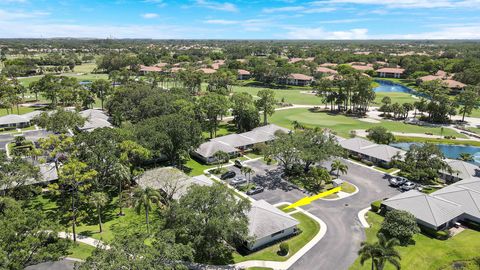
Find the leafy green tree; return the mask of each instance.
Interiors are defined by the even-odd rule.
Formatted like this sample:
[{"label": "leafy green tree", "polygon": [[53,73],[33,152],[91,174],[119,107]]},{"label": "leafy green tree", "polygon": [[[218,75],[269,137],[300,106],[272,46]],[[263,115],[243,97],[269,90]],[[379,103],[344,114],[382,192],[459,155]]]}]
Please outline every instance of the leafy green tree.
[{"label": "leafy green tree", "polygon": [[411,145],[404,158],[396,155],[392,161],[393,165],[401,169],[401,174],[410,179],[414,179],[421,183],[433,183],[438,176],[438,171],[452,171],[451,167],[446,163],[444,155],[437,146],[432,144],[416,145]]},{"label": "leafy green tree", "polygon": [[8,191],[12,191],[27,184],[32,181],[38,180],[40,177],[39,169],[23,158],[19,157],[13,157],[11,160],[7,159],[6,155],[2,152],[0,155],[0,186],[2,189],[0,192],[1,195],[7,194]]},{"label": "leafy green tree", "polygon": [[360,257],[360,264],[363,266],[366,261],[371,260],[371,270],[375,270],[376,265],[378,264],[377,253],[377,244],[375,243],[363,242],[362,241],[360,251],[359,249],[358,254]]},{"label": "leafy green tree", "polygon": [[242,243],[243,241],[248,239],[248,219],[246,214],[250,207],[247,200],[239,199],[222,184],[215,184],[212,186],[203,186],[193,185],[184,196],[181,197],[178,203],[172,205],[167,214],[167,228],[171,228],[175,230],[176,234],[176,242],[192,246],[194,251],[194,258],[196,262],[205,263],[219,263],[223,264],[232,262],[232,248]]},{"label": "leafy green tree", "polygon": [[250,167],[246,166],[242,166],[241,170],[240,170],[242,174],[244,174],[247,180],[247,186],[249,186],[250,180],[252,174],[256,172]]},{"label": "leafy green tree", "polygon": [[223,163],[225,163],[229,161],[230,157],[231,156],[227,153],[223,151],[216,151],[213,156],[215,160],[217,163],[217,170],[220,172],[223,166]]},{"label": "leafy green tree", "polygon": [[62,205],[68,213],[67,217],[71,219],[71,223],[74,242],[76,242],[76,227],[79,208],[79,204],[85,202],[85,193],[92,185],[92,181],[96,176],[97,172],[88,168],[88,165],[76,159],[69,159],[63,166],[60,171],[58,184],[51,185],[53,188],[60,191],[65,198],[70,196],[70,209],[67,204]]},{"label": "leafy green tree", "polygon": [[98,217],[99,231],[101,233],[103,232],[102,223],[102,208],[104,207],[108,204],[109,200],[108,196],[106,193],[100,192],[92,192],[94,193],[90,194],[89,202],[92,206],[96,208],[97,216]]},{"label": "leafy green tree", "polygon": [[44,112],[34,118],[33,121],[35,123],[39,126],[55,133],[60,133],[65,134],[77,127],[82,127],[86,120],[77,112],[71,111],[67,111],[61,108],[56,111],[50,114],[48,112]]},{"label": "leafy green tree", "polygon": [[[78,265],[78,270],[110,270],[125,269],[148,270],[156,269],[161,270],[186,270],[189,268],[181,263],[192,261],[192,251],[190,247],[182,244],[175,243],[175,239],[174,234],[170,232],[160,231],[154,237],[140,233],[137,228],[127,228],[126,232],[123,232],[116,236],[109,245],[110,249],[97,248],[89,258],[84,262]],[[146,244],[147,241],[152,244]]]},{"label": "leafy green tree", "polygon": [[348,170],[348,166],[344,163],[337,159],[332,162],[331,167],[332,171],[336,171],[336,176],[339,177],[340,175],[340,173],[345,174],[347,174]]},{"label": "leafy green tree", "polygon": [[295,141],[295,145],[294,148],[299,151],[299,156],[304,165],[304,172],[308,172],[311,166],[317,163],[327,160],[333,156],[342,156],[344,152],[342,148],[338,144],[334,136],[328,133],[321,129],[315,128],[317,129],[307,129],[302,132],[297,132],[292,135]]},{"label": "leafy green tree", "polygon": [[382,233],[378,233],[377,236],[378,240],[377,245],[377,270],[383,270],[387,262],[388,263],[394,266],[398,270],[402,269],[401,268],[400,260],[401,258],[399,252],[394,248],[400,244],[399,239],[393,238],[387,239]]},{"label": "leafy green tree", "polygon": [[296,140],[292,132],[289,134],[285,133],[278,133],[273,141],[269,143],[265,149],[265,157],[278,160],[282,167],[285,172],[291,171],[292,166],[300,160],[300,153],[296,146]]},{"label": "leafy green tree", "polygon": [[243,92],[239,92],[241,93],[236,92],[231,96],[232,110],[232,114],[234,117],[234,121],[239,132],[245,132],[250,130],[258,126],[260,121],[259,116],[259,112],[254,102],[253,98],[250,94]]},{"label": "leafy green tree", "polygon": [[229,103],[228,99],[224,96],[216,93],[208,93],[208,94],[200,98],[198,103],[199,109],[206,120],[205,125],[206,129],[210,132],[210,138],[215,137],[220,119],[223,116],[227,113],[229,107]]},{"label": "leafy green tree", "polygon": [[147,228],[147,232],[150,233],[149,222],[149,214],[151,210],[153,210],[154,205],[158,206],[161,202],[161,197],[160,193],[156,190],[152,188],[148,187],[144,188],[139,187],[134,190],[133,199],[133,205],[137,214],[140,214],[142,210],[145,210],[145,217]]},{"label": "leafy green tree", "polygon": [[189,153],[198,147],[202,141],[201,129],[198,122],[186,115],[173,114],[151,118],[144,121],[135,126],[135,132],[139,143],[151,151],[153,155],[158,157],[163,154],[167,157],[171,164],[176,165],[180,165],[189,158]]},{"label": "leafy green tree", "polygon": [[378,144],[389,144],[395,142],[395,136],[384,127],[380,126],[376,126],[367,130],[367,138],[373,141]]},{"label": "leafy green tree", "polygon": [[319,167],[312,167],[305,175],[304,179],[309,190],[316,192],[320,191],[324,186],[326,184],[330,182],[331,182],[331,177],[329,173],[325,168]]},{"label": "leafy green tree", "polygon": [[123,216],[124,215],[123,210],[123,206],[124,202],[123,197],[123,187],[127,184],[131,184],[131,176],[130,169],[125,165],[119,162],[113,165],[112,179],[114,179],[116,186],[117,184],[117,189],[119,198],[118,198],[119,216]]},{"label": "leafy green tree", "polygon": [[68,240],[59,239],[58,234],[58,227],[45,216],[44,212],[33,209],[23,208],[20,203],[8,197],[0,198],[0,269],[24,269],[25,267],[47,261],[55,261],[67,255],[68,255]]},{"label": "leafy green tree", "polygon": [[263,125],[268,125],[267,116],[272,116],[275,111],[276,100],[275,97],[275,93],[273,90],[269,89],[263,89],[265,90],[260,90],[256,95],[260,98],[259,99],[255,101],[256,106],[259,110],[263,112]]},{"label": "leafy green tree", "polygon": [[456,96],[456,102],[461,106],[460,112],[462,115],[462,121],[466,120],[465,119],[465,115],[470,115],[474,109],[476,109],[480,108],[480,86],[468,86]]},{"label": "leafy green tree", "polygon": [[107,97],[111,94],[112,88],[109,81],[108,81],[104,79],[98,79],[100,80],[95,80],[91,85],[90,87],[92,92],[100,99],[101,103],[101,108],[103,111],[104,107],[104,102]]},{"label": "leafy green tree", "polygon": [[390,239],[395,238],[399,240],[402,245],[407,245],[412,241],[412,237],[416,234],[420,232],[420,230],[417,224],[415,216],[408,212],[400,210],[393,210],[386,213],[383,223],[382,221],[380,232]]}]

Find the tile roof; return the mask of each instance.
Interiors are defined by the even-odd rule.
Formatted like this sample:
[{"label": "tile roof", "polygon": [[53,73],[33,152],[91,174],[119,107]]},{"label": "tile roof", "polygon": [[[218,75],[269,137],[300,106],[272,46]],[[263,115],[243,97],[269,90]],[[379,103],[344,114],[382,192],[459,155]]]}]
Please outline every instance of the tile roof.
[{"label": "tile roof", "polygon": [[335,74],[339,73],[335,70],[325,67],[320,66],[316,68],[316,71],[320,73]]},{"label": "tile roof", "polygon": [[21,123],[28,123],[30,120],[18,115],[14,114],[11,114],[7,115],[0,117],[0,125],[18,124]]},{"label": "tile roof", "polygon": [[463,179],[480,176],[480,168],[477,166],[473,164],[464,161],[449,159],[446,160],[446,161],[453,171],[452,175],[449,172],[445,171],[440,171],[440,172],[445,174],[454,176]]},{"label": "tile roof", "polygon": [[303,74],[295,73],[293,73],[289,75],[288,78],[298,80],[302,80],[309,81],[314,79],[312,78],[314,77]]},{"label": "tile roof", "polygon": [[219,141],[210,141],[200,145],[196,150],[195,152],[204,157],[209,157],[213,156],[216,152],[221,151],[228,153],[238,152],[239,150],[236,148],[226,143]]},{"label": "tile roof", "polygon": [[402,74],[404,73],[405,69],[399,68],[382,68],[377,70],[376,71],[376,72],[391,73],[397,73]]}]

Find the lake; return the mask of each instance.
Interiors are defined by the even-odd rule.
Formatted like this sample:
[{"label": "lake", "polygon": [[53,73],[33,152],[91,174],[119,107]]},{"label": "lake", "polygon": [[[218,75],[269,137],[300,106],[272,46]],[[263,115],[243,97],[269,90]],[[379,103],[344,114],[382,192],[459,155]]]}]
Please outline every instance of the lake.
[{"label": "lake", "polygon": [[[456,159],[458,159],[461,153],[467,153],[472,154],[474,158],[474,162],[472,162],[472,163],[480,165],[480,147],[470,146],[456,145],[440,144],[436,144],[447,158]],[[394,143],[390,145],[392,146],[406,150],[408,150],[411,144],[419,144],[417,143]]]},{"label": "lake", "polygon": [[415,91],[405,86],[388,81],[380,80],[374,80],[380,85],[372,90],[376,91],[374,92],[396,92],[409,93],[413,93],[411,92]]}]

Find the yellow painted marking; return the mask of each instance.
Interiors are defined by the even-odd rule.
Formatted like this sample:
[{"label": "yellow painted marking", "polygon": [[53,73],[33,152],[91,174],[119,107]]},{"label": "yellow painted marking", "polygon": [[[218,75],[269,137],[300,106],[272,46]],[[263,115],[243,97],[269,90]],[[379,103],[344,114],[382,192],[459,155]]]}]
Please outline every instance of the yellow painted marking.
[{"label": "yellow painted marking", "polygon": [[284,210],[289,209],[296,207],[307,205],[314,201],[324,197],[328,196],[332,194],[337,193],[342,190],[341,186],[340,186],[318,194],[313,196],[307,197],[305,197],[290,205],[284,208]]}]

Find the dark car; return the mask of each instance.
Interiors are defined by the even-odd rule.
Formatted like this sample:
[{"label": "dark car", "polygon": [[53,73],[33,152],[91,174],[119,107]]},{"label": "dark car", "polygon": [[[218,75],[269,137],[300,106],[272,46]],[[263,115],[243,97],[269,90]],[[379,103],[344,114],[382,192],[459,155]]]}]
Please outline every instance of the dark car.
[{"label": "dark car", "polygon": [[401,186],[407,182],[408,180],[406,178],[400,177],[393,177],[389,179],[389,182],[391,186],[397,187]]},{"label": "dark car", "polygon": [[235,177],[236,175],[236,173],[232,171],[227,171],[229,172],[224,172],[226,173],[222,174],[220,178],[223,180],[224,180]]},{"label": "dark car", "polygon": [[412,182],[408,181],[406,182],[399,188],[403,191],[407,191],[415,189],[416,185]]},{"label": "dark car", "polygon": [[230,181],[230,183],[231,185],[236,186],[240,185],[248,183],[246,182],[248,181],[244,178],[240,177],[237,177]]},{"label": "dark car", "polygon": [[259,186],[255,187],[251,189],[246,192],[247,195],[254,195],[260,193],[264,191],[264,189],[265,188]]},{"label": "dark car", "polygon": [[242,162],[239,160],[235,160],[234,162],[234,166],[240,168],[242,168],[244,166]]}]

